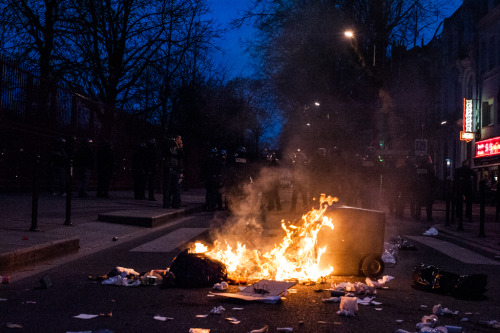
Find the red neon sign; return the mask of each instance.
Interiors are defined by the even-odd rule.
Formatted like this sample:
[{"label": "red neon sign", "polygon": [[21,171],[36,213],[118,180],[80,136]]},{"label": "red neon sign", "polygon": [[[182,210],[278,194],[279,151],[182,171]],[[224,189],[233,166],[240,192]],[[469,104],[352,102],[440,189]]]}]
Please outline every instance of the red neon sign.
[{"label": "red neon sign", "polygon": [[477,142],[476,143],[476,158],[500,155],[500,137],[496,137],[494,138],[493,138]]}]

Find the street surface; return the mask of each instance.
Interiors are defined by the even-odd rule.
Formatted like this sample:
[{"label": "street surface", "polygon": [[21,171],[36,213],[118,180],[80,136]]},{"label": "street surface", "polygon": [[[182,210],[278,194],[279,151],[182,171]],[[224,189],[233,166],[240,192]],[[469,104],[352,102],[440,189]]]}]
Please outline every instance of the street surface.
[{"label": "street surface", "polygon": [[[32,332],[172,332],[189,332],[191,328],[204,328],[214,332],[248,332],[268,326],[269,332],[277,332],[281,328],[289,328],[296,332],[394,332],[399,329],[415,332],[417,323],[425,316],[431,315],[434,305],[439,305],[459,314],[439,315],[439,325],[461,326],[464,332],[499,332],[484,323],[500,319],[500,262],[437,237],[423,236],[429,225],[425,222],[386,217],[385,242],[396,236],[404,236],[417,250],[398,250],[396,264],[386,268],[383,274],[395,277],[374,295],[378,305],[360,305],[354,317],[341,316],[336,313],[339,309],[339,303],[325,303],[323,299],[331,297],[329,290],[332,282],[365,282],[365,278],[358,276],[335,277],[324,283],[310,285],[298,284],[277,304],[252,303],[220,297],[207,297],[212,288],[183,289],[154,286],[129,287],[106,285],[90,280],[89,276],[105,275],[118,265],[139,272],[168,268],[175,256],[192,240],[209,240],[209,232],[226,217],[225,213],[212,213],[199,213],[173,221],[168,226],[134,238],[117,241],[110,247],[53,261],[49,264],[16,273],[16,279],[9,284],[0,284],[0,332],[10,332],[13,324],[23,326],[17,331]],[[412,288],[412,272],[420,263],[431,264],[445,271],[457,274],[488,274],[487,292],[479,300],[466,300]],[[264,225],[264,236],[274,242],[280,236],[280,219],[294,218],[284,213],[269,212]],[[226,310],[221,314],[208,314],[212,309],[221,306]],[[90,319],[74,318],[81,314],[92,314],[98,316]],[[44,276],[52,284],[44,289],[40,281]],[[227,292],[239,292],[238,286],[230,285]],[[168,318],[164,321],[155,319],[157,315]],[[232,322],[225,318],[236,318]],[[357,230],[353,224],[353,234]]]}]

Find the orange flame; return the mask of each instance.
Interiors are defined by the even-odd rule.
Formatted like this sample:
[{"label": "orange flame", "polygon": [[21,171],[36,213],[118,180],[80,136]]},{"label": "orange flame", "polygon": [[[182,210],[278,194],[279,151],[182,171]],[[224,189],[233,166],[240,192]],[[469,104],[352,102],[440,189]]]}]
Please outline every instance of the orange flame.
[{"label": "orange flame", "polygon": [[322,227],[328,227],[333,230],[334,226],[330,218],[324,216],[326,209],[339,199],[321,194],[319,209],[314,209],[303,215],[298,225],[286,224],[282,219],[281,226],[285,233],[283,240],[270,251],[263,253],[256,249],[250,251],[243,243],[237,242],[235,249],[225,240],[224,244],[219,241],[215,241],[211,250],[207,251],[207,247],[200,243],[196,243],[194,248],[189,252],[204,253],[214,259],[221,261],[226,265],[229,277],[235,279],[270,279],[280,281],[292,279],[302,281],[315,281],[332,273],[333,267],[323,270],[318,269],[321,255],[326,251],[326,247],[317,249],[317,236]]}]

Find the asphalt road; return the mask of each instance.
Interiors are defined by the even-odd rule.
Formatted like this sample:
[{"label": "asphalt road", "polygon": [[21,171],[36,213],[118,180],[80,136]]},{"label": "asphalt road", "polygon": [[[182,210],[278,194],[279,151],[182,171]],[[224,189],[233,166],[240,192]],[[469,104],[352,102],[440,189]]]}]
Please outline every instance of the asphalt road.
[{"label": "asphalt road", "polygon": [[[326,303],[322,300],[330,297],[329,288],[332,282],[365,282],[365,277],[353,276],[336,277],[326,283],[311,285],[296,284],[289,294],[277,304],[252,303],[220,297],[207,297],[212,288],[183,289],[179,288],[160,288],[156,286],[129,287],[106,285],[88,279],[89,275],[94,276],[106,274],[116,266],[131,268],[140,273],[154,269],[166,269],[185,244],[166,244],[174,249],[168,252],[161,250],[150,252],[143,246],[153,246],[158,238],[166,237],[173,232],[185,228],[204,230],[221,224],[224,217],[219,214],[215,220],[210,213],[201,213],[179,219],[169,227],[126,241],[117,240],[114,246],[88,254],[54,261],[42,271],[38,268],[25,272],[25,277],[9,284],[0,285],[0,332],[10,332],[9,324],[21,325],[24,332],[144,332],[190,332],[190,328],[204,328],[214,332],[248,332],[267,326],[270,332],[277,332],[281,328],[291,328],[295,332],[394,332],[399,329],[415,332],[417,323],[425,316],[431,315],[433,307],[438,304],[458,314],[439,316],[439,325],[462,326],[464,332],[499,332],[481,323],[500,319],[500,288],[499,265],[491,265],[486,261],[475,264],[456,259],[445,253],[447,247],[457,251],[453,244],[438,240],[439,246],[421,243],[410,239],[416,250],[399,250],[394,267],[386,267],[383,274],[395,277],[382,289],[378,289],[375,300],[382,304],[374,305],[360,305],[355,317],[345,317],[337,314],[339,303]],[[463,300],[448,295],[419,290],[412,286],[412,271],[421,263],[432,264],[443,270],[458,274],[488,274],[488,291],[479,300]],[[395,235],[420,237],[426,225],[409,220],[404,223],[388,217],[386,221],[386,240]],[[276,238],[279,228],[279,219],[275,216],[266,220],[267,236]],[[226,310],[220,315],[209,315],[210,310],[221,305]],[[46,275],[52,284],[49,288],[42,288],[40,281]],[[91,319],[73,318],[81,313],[99,315]],[[205,232],[195,236],[196,240],[208,239],[209,233]],[[165,321],[154,319],[157,315],[172,318]],[[238,292],[237,286],[230,286],[229,292]],[[225,318],[236,318],[237,324]]]}]

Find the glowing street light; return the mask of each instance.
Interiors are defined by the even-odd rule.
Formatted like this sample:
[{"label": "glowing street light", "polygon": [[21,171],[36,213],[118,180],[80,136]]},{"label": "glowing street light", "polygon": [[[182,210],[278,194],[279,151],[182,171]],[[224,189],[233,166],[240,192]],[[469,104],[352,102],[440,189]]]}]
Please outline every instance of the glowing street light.
[{"label": "glowing street light", "polygon": [[[364,66],[365,62],[362,56],[359,52],[357,48],[357,41],[354,32],[351,30],[346,30],[345,32],[344,30],[344,35],[352,41],[353,41],[356,43],[352,46],[354,46],[355,50]],[[373,67],[377,66],[376,65],[376,44],[374,44],[373,47]]]}]

